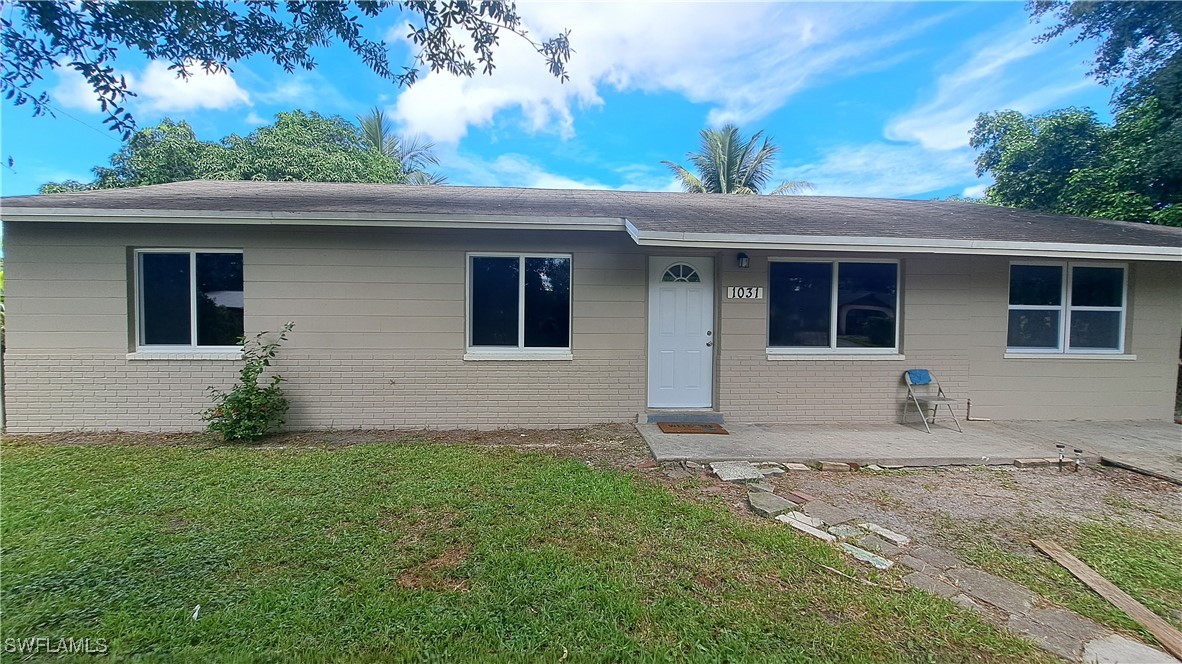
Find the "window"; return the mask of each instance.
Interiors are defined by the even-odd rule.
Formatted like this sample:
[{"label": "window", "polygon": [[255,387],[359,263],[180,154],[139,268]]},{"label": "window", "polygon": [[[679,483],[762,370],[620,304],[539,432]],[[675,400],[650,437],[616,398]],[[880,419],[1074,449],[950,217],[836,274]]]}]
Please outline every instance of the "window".
[{"label": "window", "polygon": [[211,250],[142,250],[136,252],[136,269],[138,316],[138,347],[153,349],[237,348],[244,333],[243,254],[239,251]]},{"label": "window", "polygon": [[673,282],[700,283],[700,277],[695,268],[687,264],[679,263],[669,267],[664,274],[662,278],[662,282]]},{"label": "window", "polygon": [[468,344],[470,348],[491,350],[570,351],[570,298],[571,256],[487,255],[469,255],[469,315]]},{"label": "window", "polygon": [[1125,266],[1106,266],[1082,263],[1054,264],[1012,264],[1010,270],[1009,311],[1007,349],[1012,352],[1123,352],[1123,335],[1125,311]]},{"label": "window", "polygon": [[894,262],[794,262],[773,260],[769,265],[769,347],[788,348],[805,353],[844,352],[897,353],[898,264]]}]

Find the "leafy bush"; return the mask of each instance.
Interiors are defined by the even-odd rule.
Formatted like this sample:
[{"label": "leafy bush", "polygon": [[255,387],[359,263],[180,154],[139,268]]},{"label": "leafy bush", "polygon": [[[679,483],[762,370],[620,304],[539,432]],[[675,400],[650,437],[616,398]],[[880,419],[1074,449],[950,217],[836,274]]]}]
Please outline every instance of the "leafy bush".
[{"label": "leafy bush", "polygon": [[244,365],[240,371],[239,380],[228,392],[210,386],[209,392],[216,405],[202,412],[202,419],[208,423],[207,429],[221,434],[226,441],[252,441],[257,440],[273,429],[283,424],[289,404],[280,386],[284,379],[279,375],[273,375],[265,387],[259,386],[259,379],[294,326],[294,322],[287,322],[274,340],[264,341],[269,332],[261,332],[249,341],[243,340],[243,353]]}]

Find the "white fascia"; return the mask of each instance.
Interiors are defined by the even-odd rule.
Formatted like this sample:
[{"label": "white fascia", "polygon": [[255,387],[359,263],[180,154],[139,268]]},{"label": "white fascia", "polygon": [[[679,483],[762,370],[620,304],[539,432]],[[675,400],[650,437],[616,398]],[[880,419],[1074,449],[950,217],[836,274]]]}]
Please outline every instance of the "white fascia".
[{"label": "white fascia", "polygon": [[919,238],[743,234],[642,231],[625,219],[625,227],[634,241],[640,246],[729,249],[803,250],[845,252],[873,252],[1050,257],[1182,262],[1182,247],[1029,242]]},{"label": "white fascia", "polygon": [[5,207],[0,212],[3,221],[23,222],[112,223],[231,225],[340,226],[468,229],[475,228],[528,230],[532,229],[593,231],[618,230],[624,228],[625,219],[594,217],[543,217],[512,215],[481,216],[475,215],[357,213],[347,212],[217,211],[115,209]]}]

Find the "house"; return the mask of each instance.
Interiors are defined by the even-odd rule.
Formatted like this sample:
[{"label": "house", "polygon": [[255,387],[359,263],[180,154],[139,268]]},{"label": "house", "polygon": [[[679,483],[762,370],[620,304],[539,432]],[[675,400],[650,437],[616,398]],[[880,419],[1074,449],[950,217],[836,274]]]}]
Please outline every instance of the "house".
[{"label": "house", "polygon": [[973,415],[1004,420],[1166,420],[1172,417],[1182,312],[1182,229],[1056,216],[966,203],[821,197],[777,197],[319,183],[195,181],[136,188],[2,199],[7,287],[6,409],[10,433],[103,429],[174,430],[198,429],[209,386],[228,387],[240,366],[236,339],[296,322],[277,364],[292,402],[290,428],[553,427],[633,420],[650,412],[672,410],[751,422],[896,422],[903,410],[905,368],[931,367],[950,391],[972,399]]}]

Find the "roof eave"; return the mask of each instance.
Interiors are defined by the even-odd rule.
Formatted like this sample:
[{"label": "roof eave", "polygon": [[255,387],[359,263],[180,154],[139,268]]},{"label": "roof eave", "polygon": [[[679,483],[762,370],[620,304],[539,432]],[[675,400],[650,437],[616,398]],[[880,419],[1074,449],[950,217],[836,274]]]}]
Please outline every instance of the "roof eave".
[{"label": "roof eave", "polygon": [[96,223],[239,225],[263,225],[349,227],[386,227],[464,229],[476,228],[510,230],[533,229],[598,231],[623,229],[625,220],[620,218],[532,216],[524,215],[388,214],[382,213],[326,212],[152,210],[132,209],[10,207],[0,208],[0,219],[12,222]]},{"label": "roof eave", "polygon": [[625,226],[634,241],[640,246],[725,249],[866,252],[878,252],[1068,258],[1081,259],[1111,259],[1182,262],[1182,247],[1002,241],[883,237],[694,233],[650,231],[641,230],[629,221]]}]

